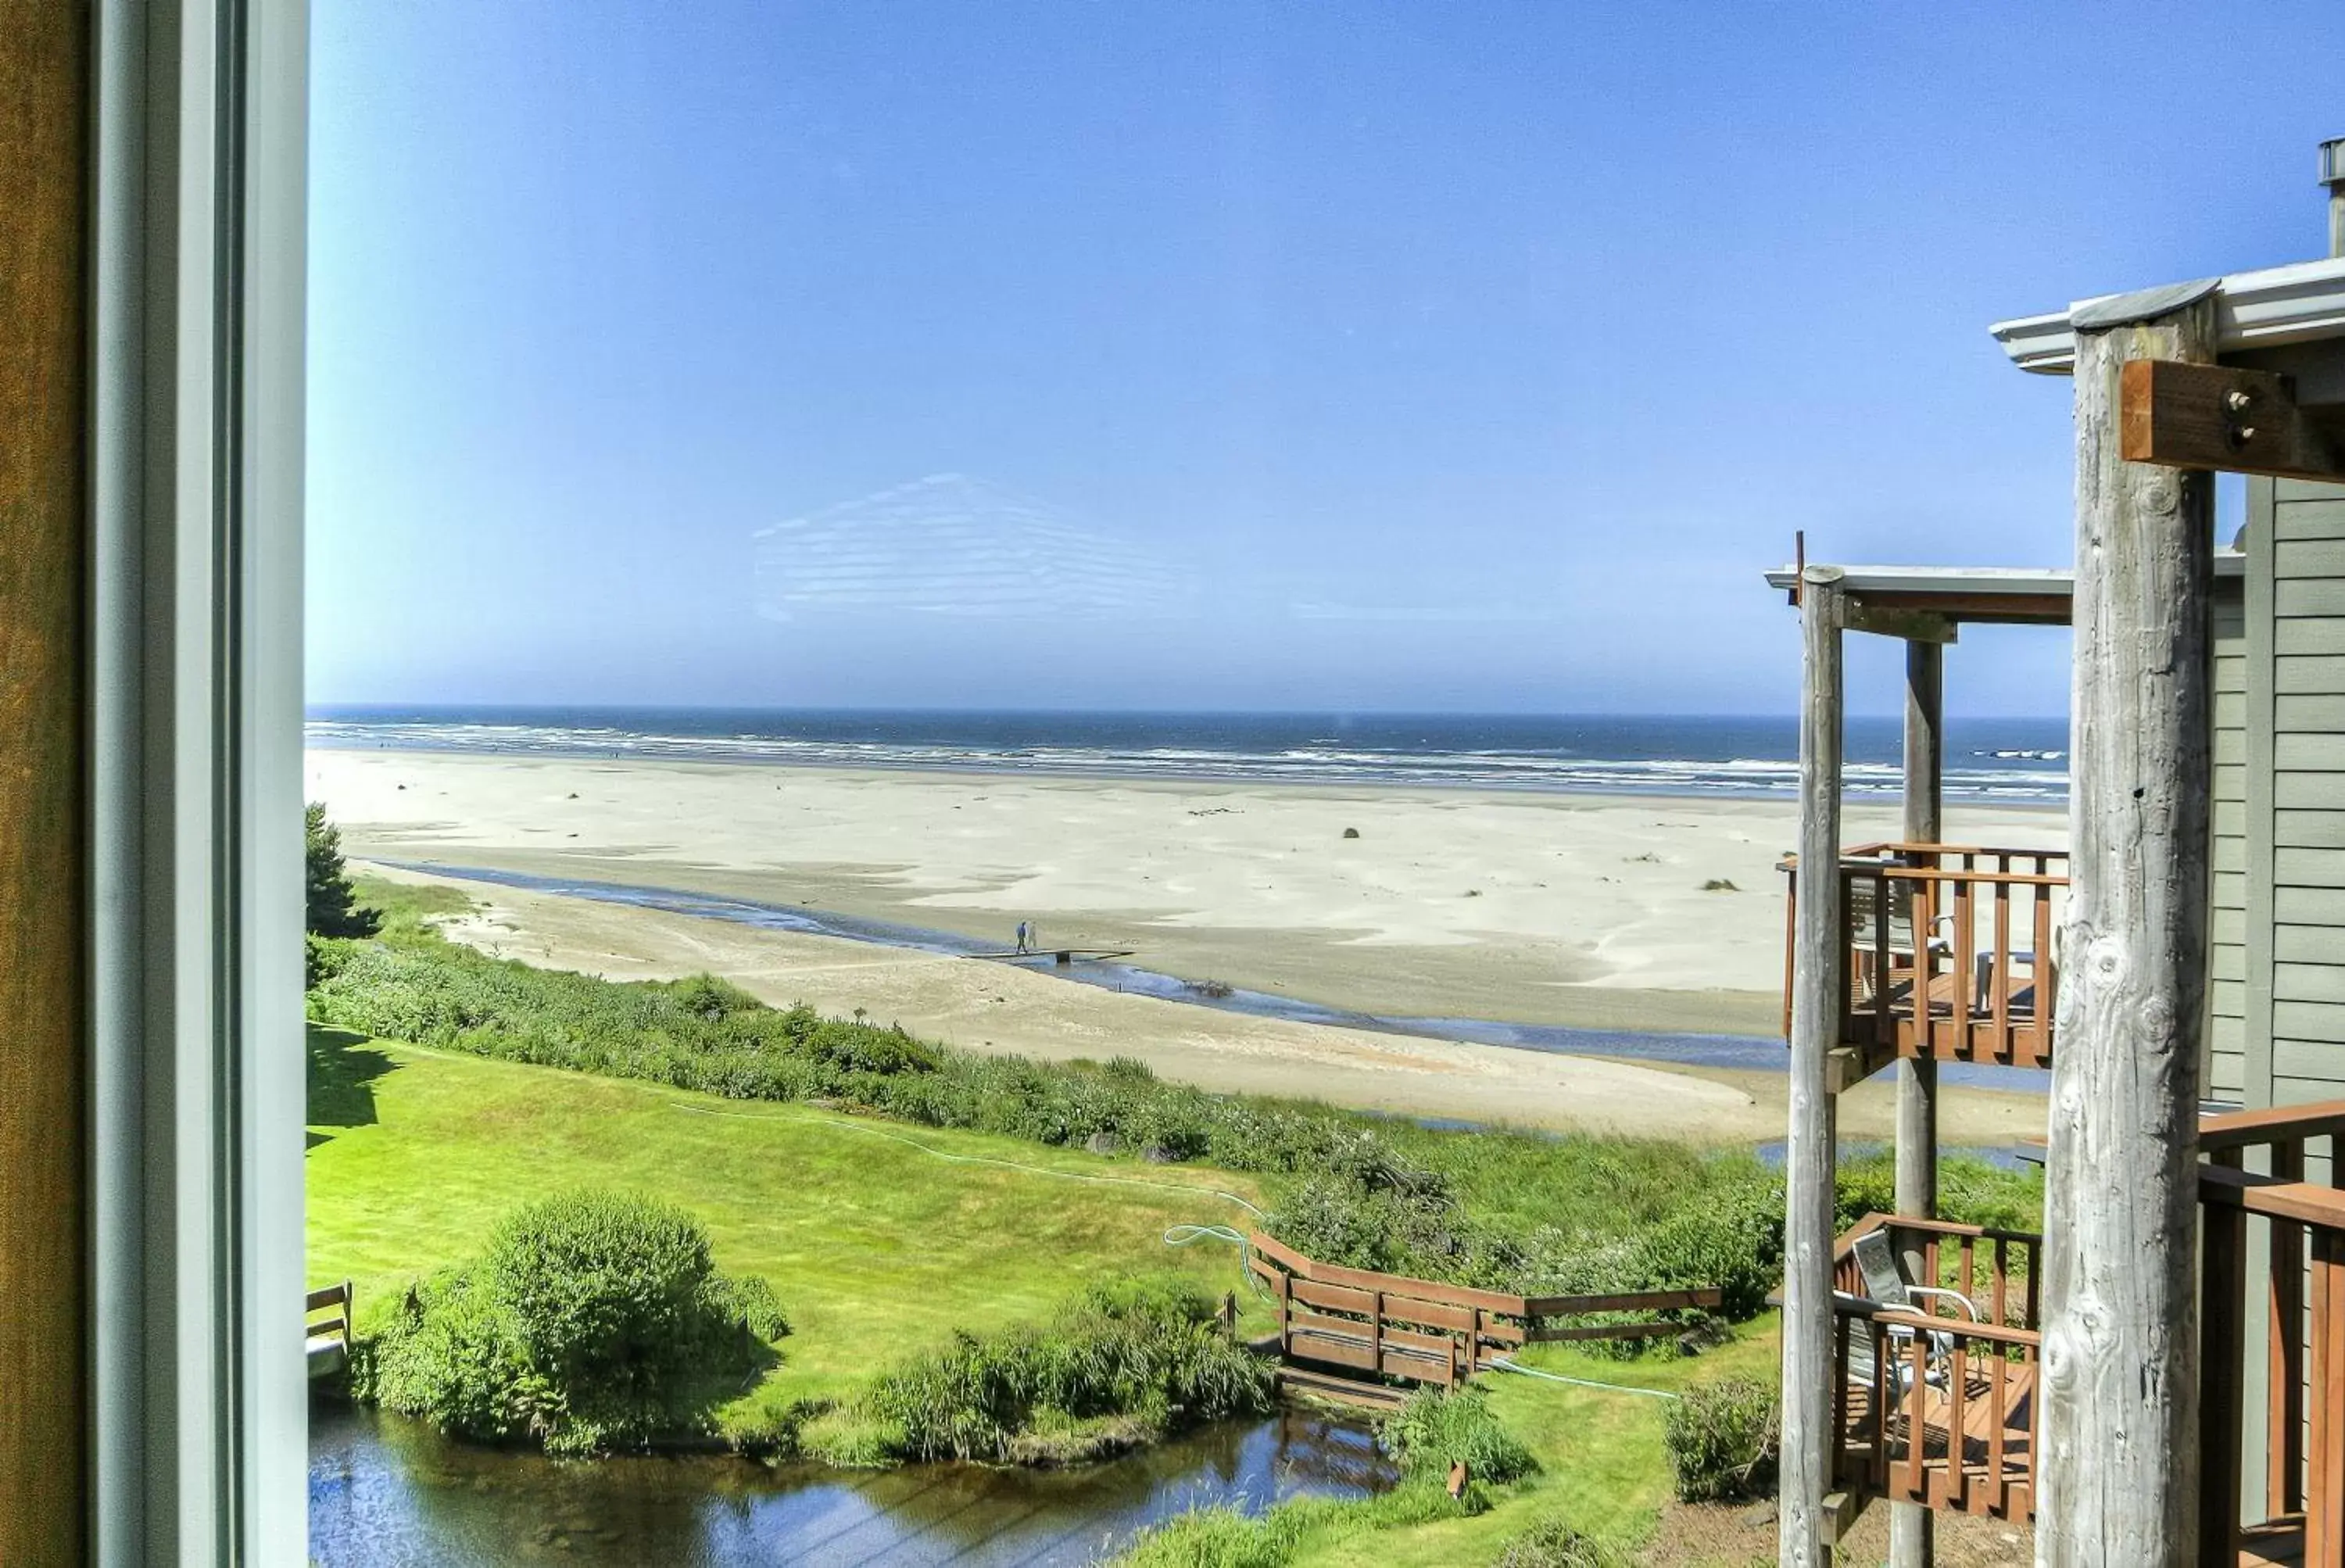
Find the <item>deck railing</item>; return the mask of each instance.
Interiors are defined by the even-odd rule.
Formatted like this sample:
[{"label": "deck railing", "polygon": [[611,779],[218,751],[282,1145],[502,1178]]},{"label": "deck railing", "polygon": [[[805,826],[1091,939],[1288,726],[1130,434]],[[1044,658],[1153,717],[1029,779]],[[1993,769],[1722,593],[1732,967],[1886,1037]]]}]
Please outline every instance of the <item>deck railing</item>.
[{"label": "deck railing", "polygon": [[[1832,1450],[1832,1482],[1856,1511],[1875,1498],[2020,1521],[2034,1518],[2040,1338],[2037,1322],[2040,1237],[2035,1235],[1873,1213],[1840,1238],[1835,1254],[1835,1416],[1840,1439]],[[1885,1231],[1893,1255],[1922,1259],[1914,1283],[1960,1296],[1970,1312],[1938,1295],[1895,1303],[1872,1295],[1855,1253],[1860,1237]]]},{"label": "deck railing", "polygon": [[[2200,1124],[2200,1146],[2208,1162],[2199,1185],[2202,1227],[2200,1431],[2202,1556],[2210,1563],[2345,1563],[2345,1194],[2333,1186],[2345,1124],[2345,1100],[2209,1117]],[[2242,1387],[2250,1368],[2261,1370],[2267,1405],[2259,1431],[2249,1431]],[[2259,1250],[2267,1277],[2265,1310],[2249,1316],[2249,1269]],[[2309,1181],[2308,1164],[2328,1165],[2331,1183]],[[2259,1472],[2260,1495],[2247,1494]]]},{"label": "deck railing", "polygon": [[[2345,1563],[2345,1192],[2333,1184],[2345,1175],[2345,1100],[2212,1116],[2202,1120],[2199,1427],[2201,1562],[2230,1565]],[[1840,1237],[1834,1257],[1837,1432],[1831,1476],[1853,1513],[1874,1498],[2023,1521],[2035,1518],[2038,1454],[2041,1239],[2034,1235],[1875,1213]],[[1973,1313],[1936,1297],[1885,1302],[1870,1288],[1856,1244],[1871,1232],[1884,1232],[1901,1279],[1961,1297]],[[2263,1413],[2250,1430],[2244,1390],[2257,1381],[2266,1388]],[[2265,1273],[2264,1304],[2251,1315],[2250,1268]]]},{"label": "deck railing", "polygon": [[[2050,1066],[2057,983],[2058,907],[2069,884],[2064,851],[1910,843],[1879,843],[1852,847],[1838,867],[1848,933],[1847,983],[1838,1038],[1861,1054],[1868,1073],[1900,1056],[2032,1067]],[[1799,874],[1795,857],[1782,863],[1790,879],[1783,1024],[1788,1035]]]}]

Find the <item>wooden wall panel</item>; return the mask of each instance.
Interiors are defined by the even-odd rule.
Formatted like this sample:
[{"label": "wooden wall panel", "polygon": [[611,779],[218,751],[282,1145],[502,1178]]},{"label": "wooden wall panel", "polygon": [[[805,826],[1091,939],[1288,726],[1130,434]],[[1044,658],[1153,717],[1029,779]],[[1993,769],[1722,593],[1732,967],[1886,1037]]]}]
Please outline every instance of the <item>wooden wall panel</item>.
[{"label": "wooden wall panel", "polygon": [[80,1563],[85,1554],[85,950],[83,809],[86,426],[86,329],[90,17],[86,5],[64,0],[0,0],[0,1563],[25,1568]]}]

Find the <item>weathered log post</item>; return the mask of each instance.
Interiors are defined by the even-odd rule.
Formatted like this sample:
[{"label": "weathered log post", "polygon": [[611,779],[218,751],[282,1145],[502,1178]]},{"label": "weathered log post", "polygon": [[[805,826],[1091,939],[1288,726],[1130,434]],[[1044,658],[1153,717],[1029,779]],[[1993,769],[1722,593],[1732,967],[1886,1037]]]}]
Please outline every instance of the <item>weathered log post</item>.
[{"label": "weathered log post", "polygon": [[2134,358],[2210,362],[2217,340],[2212,283],[2123,297],[2074,313],[2076,482],[2071,892],[2066,926],[2046,1166],[2042,1423],[2036,1554],[2041,1568],[2144,1568],[2197,1561],[2196,1130],[2208,956],[2212,475],[2121,460],[2120,367]]},{"label": "weathered log post", "polygon": [[1802,571],[1803,680],[1800,738],[1800,802],[1790,1060],[1782,1393],[1782,1411],[1779,1544],[1781,1568],[1829,1568],[1837,1522],[1827,1501],[1834,1444],[1832,1385],[1833,1103],[1828,1077],[1828,1054],[1838,1045],[1846,952],[1840,862],[1845,602],[1837,568],[1812,566]]},{"label": "weathered log post", "polygon": [[[1943,717],[1944,644],[1918,638],[1906,641],[1906,698],[1903,748],[1903,838],[1907,843],[1943,842]],[[1938,1175],[1937,1064],[1934,1058],[1914,1055],[1899,1062],[1895,1145],[1895,1201],[1898,1213],[1925,1218],[1936,1216]],[[1924,1505],[1894,1504],[1891,1517],[1889,1568],[1927,1568],[1934,1560],[1934,1516]],[[1903,1262],[1909,1278],[1920,1280],[1925,1254],[1916,1239],[1906,1250]],[[1929,935],[1918,930],[1912,934],[1918,952]]]}]

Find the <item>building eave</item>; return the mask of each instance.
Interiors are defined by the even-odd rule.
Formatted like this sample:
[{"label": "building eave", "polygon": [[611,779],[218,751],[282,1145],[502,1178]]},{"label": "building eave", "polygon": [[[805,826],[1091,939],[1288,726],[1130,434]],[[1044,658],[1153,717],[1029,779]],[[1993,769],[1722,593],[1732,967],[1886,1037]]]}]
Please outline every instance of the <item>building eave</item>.
[{"label": "building eave", "polygon": [[[2228,353],[2345,337],[2345,257],[2228,275],[2219,280],[2216,295],[2218,351]],[[2078,311],[2118,296],[2106,295],[2077,301],[2065,311],[2015,319],[1993,324],[1990,330],[2017,367],[2035,373],[2067,374],[2074,369],[2075,338],[2070,321]]]}]

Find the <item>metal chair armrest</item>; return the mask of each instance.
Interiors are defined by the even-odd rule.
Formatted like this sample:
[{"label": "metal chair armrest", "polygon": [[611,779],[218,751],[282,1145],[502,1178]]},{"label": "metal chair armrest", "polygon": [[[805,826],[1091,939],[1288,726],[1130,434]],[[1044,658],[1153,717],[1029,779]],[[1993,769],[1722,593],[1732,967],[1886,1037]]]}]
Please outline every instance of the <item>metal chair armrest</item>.
[{"label": "metal chair armrest", "polygon": [[1959,1292],[1937,1288],[1908,1285],[1906,1289],[1909,1296],[1948,1299],[1958,1305],[1963,1318],[1974,1323],[1980,1320],[1974,1305]]}]

